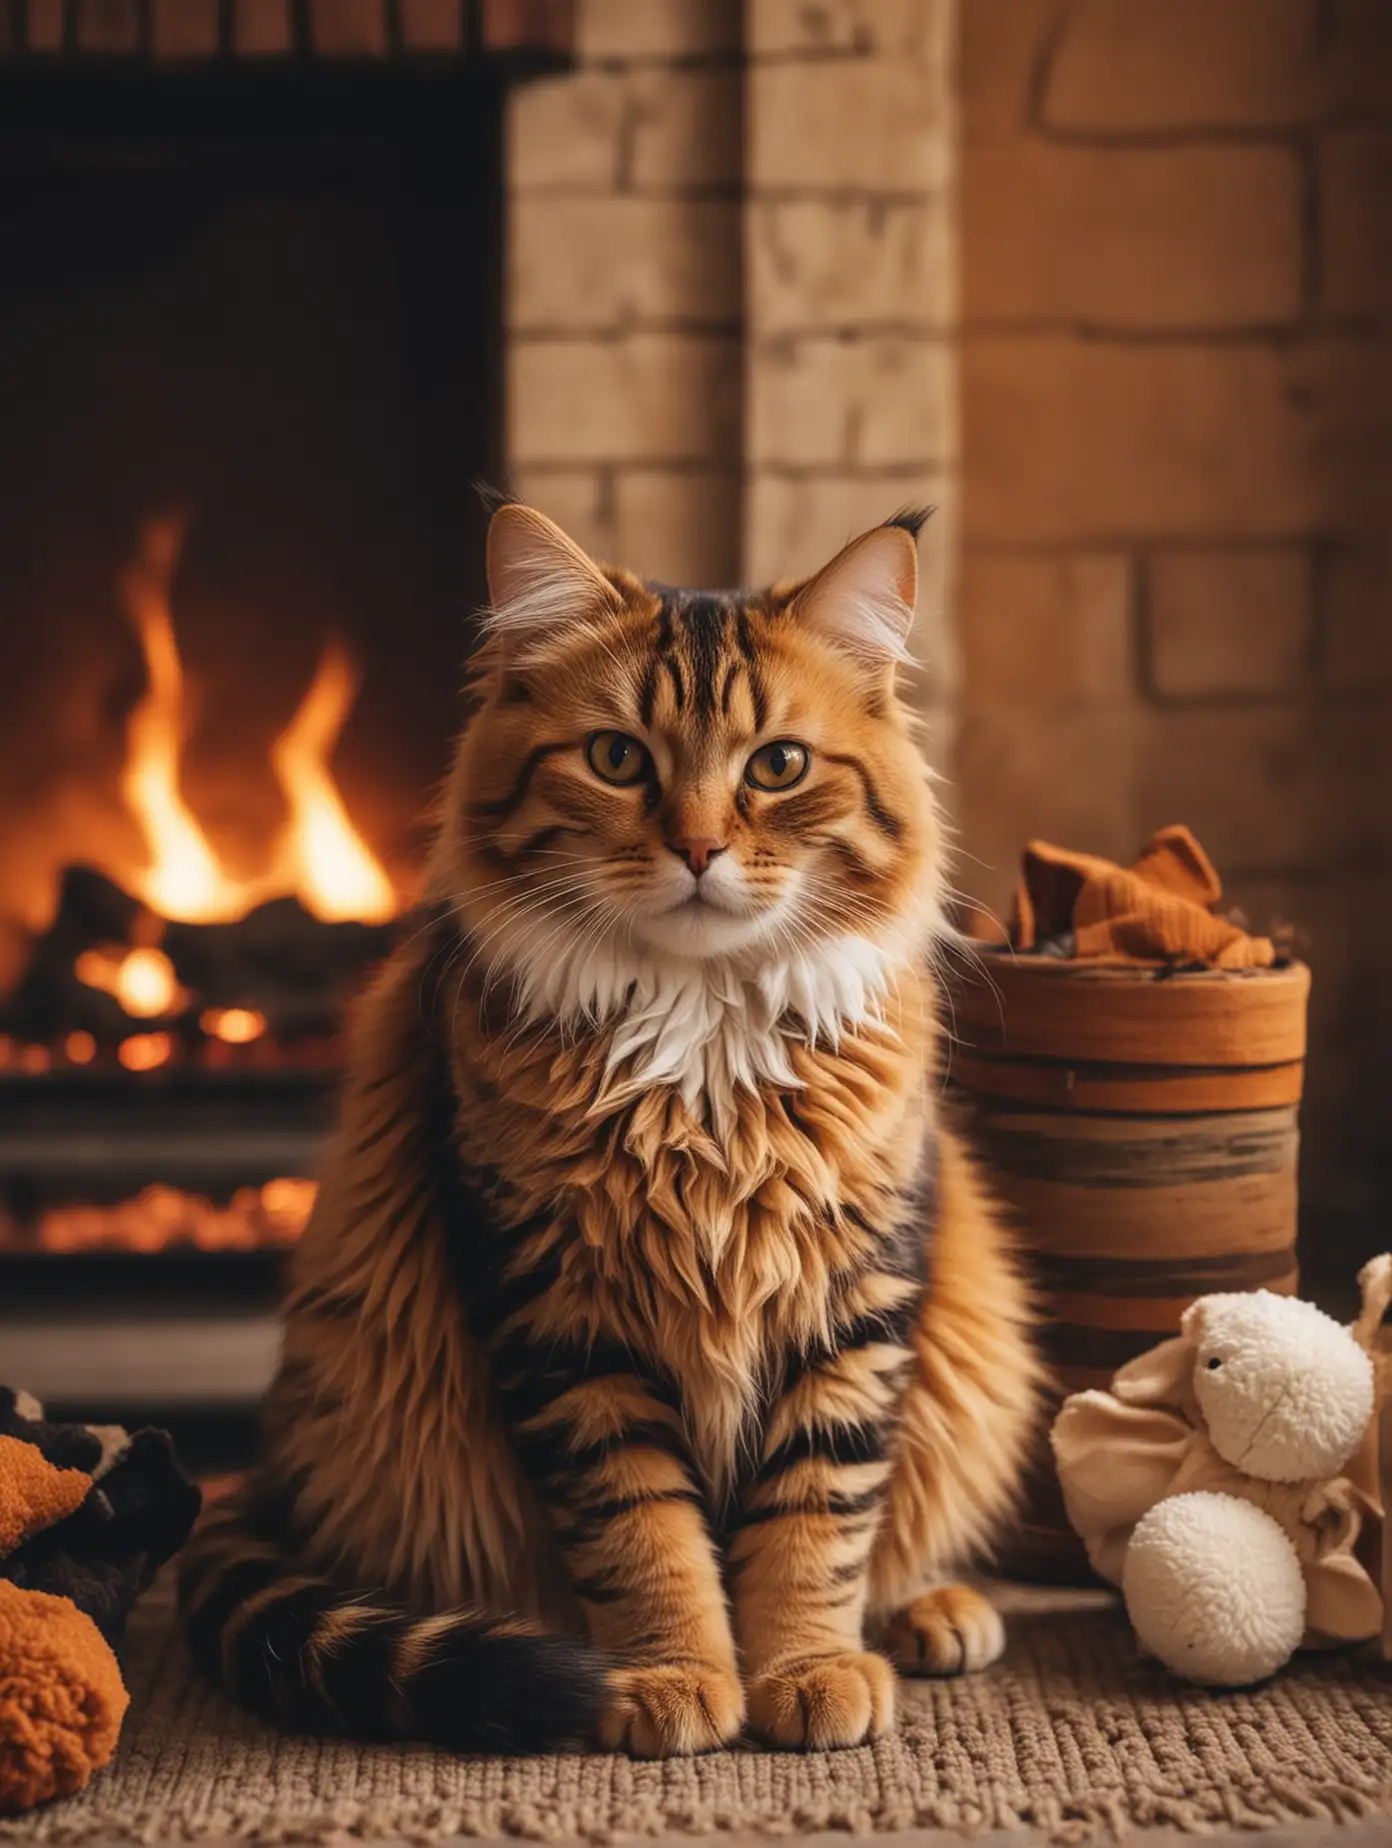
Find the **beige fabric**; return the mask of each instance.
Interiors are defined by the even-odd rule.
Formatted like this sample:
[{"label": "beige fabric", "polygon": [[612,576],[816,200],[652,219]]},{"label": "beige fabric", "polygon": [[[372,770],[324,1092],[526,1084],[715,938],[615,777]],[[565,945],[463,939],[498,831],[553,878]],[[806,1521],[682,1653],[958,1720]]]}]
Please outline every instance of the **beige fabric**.
[{"label": "beige fabric", "polygon": [[1104,1841],[1138,1824],[1207,1831],[1392,1814],[1392,1684],[1384,1667],[1349,1656],[1307,1657],[1264,1689],[1220,1695],[1182,1686],[1139,1658],[1124,1619],[1100,1594],[1058,1594],[1013,1619],[1008,1657],[988,1673],[952,1682],[904,1684],[898,1732],[874,1748],[821,1755],[772,1754],[753,1749],[655,1765],[598,1755],[516,1760],[456,1758],[444,1753],[286,1739],[235,1711],[194,1677],[174,1636],[168,1597],[157,1591],[136,1610],[127,1665],[132,1705],[116,1761],[77,1799],[0,1825],[0,1836],[20,1843],[179,1842],[216,1837],[272,1842],[352,1836],[374,1841],[437,1841],[459,1834],[546,1840],[682,1833],[1034,1828],[1053,1842]]},{"label": "beige fabric", "polygon": [[1095,1569],[1111,1583],[1120,1585],[1127,1546],[1138,1519],[1165,1497],[1196,1490],[1226,1492],[1260,1507],[1278,1521],[1292,1540],[1305,1575],[1308,1601],[1305,1648],[1327,1647],[1381,1636],[1384,1619],[1383,1600],[1369,1567],[1380,1574],[1382,1508],[1377,1473],[1377,1420],[1345,1475],[1317,1485],[1269,1483],[1244,1474],[1220,1457],[1207,1435],[1191,1388],[1196,1341],[1192,1332],[1162,1343],[1117,1372],[1110,1392],[1091,1390],[1067,1398],[1053,1426],[1051,1440],[1066,1509]]}]

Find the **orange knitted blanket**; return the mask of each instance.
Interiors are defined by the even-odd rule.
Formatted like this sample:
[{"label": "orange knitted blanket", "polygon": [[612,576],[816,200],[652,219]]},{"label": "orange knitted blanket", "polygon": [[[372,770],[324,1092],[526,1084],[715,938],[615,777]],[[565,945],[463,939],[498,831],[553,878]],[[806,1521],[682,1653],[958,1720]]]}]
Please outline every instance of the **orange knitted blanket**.
[{"label": "orange knitted blanket", "polygon": [[1010,938],[1015,949],[1028,950],[1071,931],[1074,938],[1073,954],[1080,958],[1118,962],[1206,964],[1223,970],[1270,966],[1277,958],[1269,938],[1251,936],[1215,911],[1223,893],[1218,875],[1190,829],[1178,824],[1157,831],[1130,869],[1101,858],[1035,840],[1025,849]]}]

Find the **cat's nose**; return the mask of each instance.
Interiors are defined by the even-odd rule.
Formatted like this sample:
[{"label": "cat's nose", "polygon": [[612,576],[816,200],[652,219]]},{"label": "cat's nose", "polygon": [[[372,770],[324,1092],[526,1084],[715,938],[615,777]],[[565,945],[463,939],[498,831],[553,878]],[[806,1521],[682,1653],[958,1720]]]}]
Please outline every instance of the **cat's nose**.
[{"label": "cat's nose", "polygon": [[725,845],[714,839],[705,837],[685,837],[667,843],[669,850],[677,854],[697,877],[706,871],[711,861],[726,850]]}]

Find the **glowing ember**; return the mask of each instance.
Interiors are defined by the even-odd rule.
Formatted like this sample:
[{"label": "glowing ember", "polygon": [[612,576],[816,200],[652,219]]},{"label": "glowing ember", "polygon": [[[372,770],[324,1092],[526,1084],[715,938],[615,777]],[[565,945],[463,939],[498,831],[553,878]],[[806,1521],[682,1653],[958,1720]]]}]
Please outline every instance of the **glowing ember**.
[{"label": "glowing ember", "polygon": [[190,1244],[204,1250],[247,1250],[292,1243],[301,1233],[313,1207],[317,1189],[314,1181],[282,1177],[258,1187],[240,1188],[225,1206],[169,1186],[152,1185],[132,1199],[115,1206],[75,1205],[46,1209],[38,1224],[37,1243],[41,1249],[58,1252],[98,1249],[118,1249],[149,1252]]},{"label": "glowing ember", "polygon": [[200,1017],[200,1025],[204,1032],[229,1044],[237,1045],[250,1043],[263,1035],[267,1027],[266,1017],[260,1011],[239,1008],[205,1010]]},{"label": "glowing ember", "polygon": [[152,1070],[166,1063],[172,1055],[173,1043],[171,1036],[165,1033],[149,1033],[131,1036],[122,1041],[118,1049],[118,1057],[122,1065],[131,1071],[140,1072]]},{"label": "glowing ember", "polygon": [[237,919],[257,902],[294,893],[312,914],[324,920],[386,921],[398,910],[396,894],[382,866],[352,824],[327,764],[359,689],[343,648],[330,644],[297,712],[272,748],[272,762],[286,800],[288,817],[265,877],[240,881],[228,875],[179,792],[179,767],[184,735],[183,673],[173,625],[171,592],[183,538],[183,520],[166,517],[150,521],[143,530],[140,558],[125,572],[122,587],[126,607],[139,636],[147,668],[147,692],[130,717],[122,794],[145,836],[151,863],[135,883],[148,907],[169,919],[194,922]]},{"label": "glowing ember", "polygon": [[35,1044],[24,1045],[19,1054],[18,1065],[23,1071],[33,1074],[39,1074],[49,1071],[51,1064],[51,1055],[47,1047]]},{"label": "glowing ember", "polygon": [[150,1019],[171,1012],[182,997],[173,965],[162,951],[152,948],[137,948],[119,957],[113,957],[96,950],[85,951],[75,960],[75,973],[84,984],[111,994],[119,1001],[127,1014],[138,1019]]},{"label": "glowing ember", "polygon": [[63,1044],[64,1054],[69,1062],[75,1064],[87,1064],[93,1060],[97,1051],[95,1038],[88,1032],[78,1030],[67,1034]]}]

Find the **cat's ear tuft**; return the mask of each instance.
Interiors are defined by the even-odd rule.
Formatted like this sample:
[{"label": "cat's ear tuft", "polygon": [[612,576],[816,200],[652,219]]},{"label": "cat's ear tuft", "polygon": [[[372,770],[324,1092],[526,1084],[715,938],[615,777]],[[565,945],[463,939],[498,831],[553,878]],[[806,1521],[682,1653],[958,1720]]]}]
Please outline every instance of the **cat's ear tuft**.
[{"label": "cat's ear tuft", "polygon": [[484,626],[517,656],[543,652],[549,642],[563,638],[618,606],[618,593],[591,559],[561,528],[536,510],[517,502],[505,502],[496,509],[489,525],[486,558],[490,603]]},{"label": "cat's ear tuft", "polygon": [[849,544],[797,592],[791,614],[802,625],[872,669],[913,662],[906,642],[914,619],[918,577],[916,535],[927,514],[908,509],[889,522],[866,533]]}]

